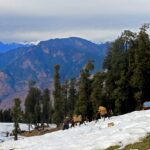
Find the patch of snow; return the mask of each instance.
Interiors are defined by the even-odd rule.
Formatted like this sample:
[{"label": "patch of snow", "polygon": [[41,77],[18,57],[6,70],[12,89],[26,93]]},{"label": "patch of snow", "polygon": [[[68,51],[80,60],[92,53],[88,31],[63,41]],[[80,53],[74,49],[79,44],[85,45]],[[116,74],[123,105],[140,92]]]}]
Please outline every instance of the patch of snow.
[{"label": "patch of snow", "polygon": [[25,42],[20,42],[20,44],[25,45],[37,45],[41,42],[38,40],[37,41]]}]

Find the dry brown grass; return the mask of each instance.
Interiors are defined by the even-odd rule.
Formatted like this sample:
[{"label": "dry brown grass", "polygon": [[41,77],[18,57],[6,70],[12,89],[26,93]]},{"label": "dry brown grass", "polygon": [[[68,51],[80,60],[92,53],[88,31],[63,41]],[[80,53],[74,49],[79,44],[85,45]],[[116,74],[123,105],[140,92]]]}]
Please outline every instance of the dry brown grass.
[{"label": "dry brown grass", "polygon": [[47,133],[50,133],[60,130],[59,128],[45,128],[44,130],[42,129],[36,129],[29,132],[30,131],[26,131],[22,133],[21,134],[21,135],[27,137],[36,136],[43,135]]}]

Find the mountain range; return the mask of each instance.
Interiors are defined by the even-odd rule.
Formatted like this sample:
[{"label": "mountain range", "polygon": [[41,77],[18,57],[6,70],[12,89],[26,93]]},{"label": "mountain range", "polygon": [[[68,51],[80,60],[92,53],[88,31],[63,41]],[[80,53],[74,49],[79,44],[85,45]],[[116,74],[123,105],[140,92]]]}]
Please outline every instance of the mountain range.
[{"label": "mountain range", "polygon": [[32,45],[33,44],[27,43],[6,43],[0,42],[0,53],[4,53],[8,51],[22,47],[28,47]]},{"label": "mountain range", "polygon": [[41,89],[48,88],[52,87],[53,82],[54,68],[55,63],[60,65],[60,74],[62,83],[66,79],[79,76],[80,71],[84,66],[87,62],[90,59],[94,60],[95,64],[95,71],[101,70],[102,66],[103,60],[106,54],[106,50],[109,44],[108,43],[100,44],[96,44],[84,39],[75,37],[69,37],[71,38],[55,39],[51,39],[46,41],[42,41],[37,45],[21,46],[17,48],[0,54],[0,98],[1,102],[0,104],[0,108],[8,108],[12,106],[12,101],[15,97],[19,97],[24,100],[28,90],[28,84],[29,80],[34,80]]}]

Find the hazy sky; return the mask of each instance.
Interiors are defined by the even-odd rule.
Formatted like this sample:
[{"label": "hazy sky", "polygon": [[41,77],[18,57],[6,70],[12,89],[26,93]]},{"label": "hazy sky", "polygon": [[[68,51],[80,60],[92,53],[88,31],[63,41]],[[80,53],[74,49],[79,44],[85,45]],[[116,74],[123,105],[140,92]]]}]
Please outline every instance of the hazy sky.
[{"label": "hazy sky", "polygon": [[15,41],[30,41],[43,40],[53,38],[58,38],[65,37],[76,36],[88,39],[94,41],[104,41],[111,40],[117,37],[125,29],[129,29],[135,31],[137,31],[141,24],[150,22],[150,0],[0,0],[0,41],[8,42]]}]

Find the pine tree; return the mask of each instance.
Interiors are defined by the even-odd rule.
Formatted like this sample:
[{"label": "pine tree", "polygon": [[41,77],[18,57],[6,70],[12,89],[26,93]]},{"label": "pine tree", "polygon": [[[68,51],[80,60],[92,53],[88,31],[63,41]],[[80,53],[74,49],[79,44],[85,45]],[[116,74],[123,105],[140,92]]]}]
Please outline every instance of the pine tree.
[{"label": "pine tree", "polygon": [[43,123],[47,123],[47,126],[50,121],[52,116],[51,117],[52,113],[52,107],[50,99],[50,93],[48,89],[45,89],[43,95],[42,99],[43,103],[42,118],[43,122],[42,120]]},{"label": "pine tree", "polygon": [[79,88],[79,98],[77,102],[76,103],[75,112],[77,115],[81,115],[85,117],[86,115],[87,117],[87,102],[86,87],[86,80],[87,78],[84,71],[81,71],[80,75]]},{"label": "pine tree", "polygon": [[68,102],[68,82],[66,79],[64,83],[62,86],[62,93],[63,107],[63,112],[64,116],[62,117],[66,118],[64,117],[68,116],[69,109]]},{"label": "pine tree", "polygon": [[53,94],[54,98],[54,110],[53,119],[54,123],[56,123],[58,127],[60,124],[61,124],[64,118],[62,117],[64,116],[63,111],[63,103],[61,89],[60,77],[59,72],[60,67],[57,63],[54,68],[55,69],[54,78],[54,90]]},{"label": "pine tree", "polygon": [[92,104],[93,108],[94,114],[97,112],[98,108],[100,105],[104,106],[103,100],[104,102],[103,96],[105,93],[104,88],[104,84],[103,86],[104,82],[104,77],[105,77],[104,73],[101,73],[99,72],[95,74],[93,78],[92,86],[91,99]]},{"label": "pine tree", "polygon": [[69,83],[68,96],[68,113],[69,117],[72,117],[75,109],[75,104],[77,100],[77,95],[76,84],[75,86],[76,82],[75,78],[72,78]]},{"label": "pine tree", "polygon": [[27,96],[25,100],[25,117],[29,127],[29,131],[30,131],[30,127],[32,123],[36,125],[35,126],[39,127],[38,126],[38,122],[41,121],[41,116],[40,118],[41,114],[41,93],[40,89],[37,88],[32,85],[33,86],[29,86],[29,91]]},{"label": "pine tree", "polygon": [[35,122],[34,123],[36,128],[39,128],[39,123],[43,122],[42,121],[42,112],[41,108],[42,110],[41,106],[42,108],[41,99],[41,92],[37,90],[36,93],[36,103],[34,109],[35,116],[34,114],[35,118]]},{"label": "pine tree", "polygon": [[19,126],[19,122],[21,119],[21,105],[20,107],[21,102],[20,99],[17,98],[15,99],[14,100],[13,114],[14,128],[14,140],[18,140]]},{"label": "pine tree", "polygon": [[79,88],[79,97],[76,103],[75,112],[77,114],[79,114],[83,116],[85,118],[89,118],[87,119],[92,120],[93,111],[92,107],[92,103],[90,99],[91,91],[91,84],[92,82],[90,78],[91,75],[90,72],[91,71],[94,69],[94,65],[92,60],[89,60],[85,66],[83,70],[82,68],[80,75]]}]

